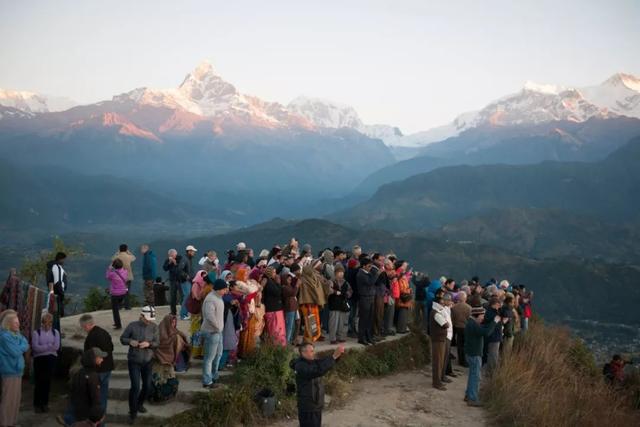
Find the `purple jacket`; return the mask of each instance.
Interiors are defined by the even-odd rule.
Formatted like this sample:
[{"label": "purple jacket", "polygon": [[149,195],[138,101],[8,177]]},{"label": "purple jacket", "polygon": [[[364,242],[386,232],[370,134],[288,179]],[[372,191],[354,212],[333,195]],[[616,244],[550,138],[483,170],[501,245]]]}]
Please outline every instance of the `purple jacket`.
[{"label": "purple jacket", "polygon": [[32,349],[33,357],[52,355],[57,356],[57,352],[60,348],[60,333],[56,330],[46,331],[43,329],[33,331],[32,336]]},{"label": "purple jacket", "polygon": [[110,287],[109,291],[112,296],[121,296],[127,294],[128,290],[127,291],[126,283],[128,276],[127,269],[123,268],[116,270],[110,267],[107,269],[106,276],[110,283]]}]

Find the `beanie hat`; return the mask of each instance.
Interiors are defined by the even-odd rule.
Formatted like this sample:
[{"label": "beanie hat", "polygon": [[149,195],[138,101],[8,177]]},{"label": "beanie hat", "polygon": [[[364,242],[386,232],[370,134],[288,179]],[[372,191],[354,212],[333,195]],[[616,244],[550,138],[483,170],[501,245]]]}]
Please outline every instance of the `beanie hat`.
[{"label": "beanie hat", "polygon": [[218,279],[214,281],[213,287],[214,291],[225,289],[227,288],[227,284],[224,280],[220,279]]},{"label": "beanie hat", "polygon": [[357,267],[358,263],[359,262],[355,259],[350,259],[347,265],[349,269],[355,269]]},{"label": "beanie hat", "polygon": [[471,315],[475,317],[486,314],[485,313],[485,309],[482,307],[473,307],[471,311]]}]

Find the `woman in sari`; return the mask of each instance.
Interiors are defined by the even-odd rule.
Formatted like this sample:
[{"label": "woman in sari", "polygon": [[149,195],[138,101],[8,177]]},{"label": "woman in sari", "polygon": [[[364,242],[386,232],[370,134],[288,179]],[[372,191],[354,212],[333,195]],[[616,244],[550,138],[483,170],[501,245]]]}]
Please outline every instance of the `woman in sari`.
[{"label": "woman in sari", "polygon": [[325,306],[326,300],[323,279],[319,272],[314,269],[310,264],[302,268],[302,272],[300,278],[300,292],[298,300],[302,317],[302,323],[304,326],[304,338],[305,342],[314,342],[322,339],[322,333],[320,323],[320,307]]},{"label": "woman in sari", "polygon": [[152,387],[151,397],[153,401],[158,402],[165,401],[177,395],[179,382],[176,377],[175,370],[176,363],[181,353],[189,348],[188,339],[184,333],[180,332],[177,328],[177,316],[169,314],[164,317],[159,326],[159,346],[154,352],[154,362],[152,370]]},{"label": "woman in sari", "polygon": [[282,288],[280,284],[277,280],[276,270],[272,267],[267,267],[262,281],[263,291],[263,300],[265,307],[265,321],[268,337],[274,344],[286,346],[286,330],[284,317]]},{"label": "woman in sari", "polygon": [[241,330],[239,336],[239,341],[237,355],[238,358],[242,358],[254,351],[256,338],[256,329],[258,320],[255,315],[256,309],[256,305],[260,305],[259,290],[259,284],[254,280],[250,280],[246,283],[237,281],[235,288],[245,296],[240,300],[239,309]]}]

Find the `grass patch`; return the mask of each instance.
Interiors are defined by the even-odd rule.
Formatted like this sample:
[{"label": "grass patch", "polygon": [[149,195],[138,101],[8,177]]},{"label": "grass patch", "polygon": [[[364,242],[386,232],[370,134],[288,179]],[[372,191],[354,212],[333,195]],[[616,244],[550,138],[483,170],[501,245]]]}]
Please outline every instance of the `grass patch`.
[{"label": "grass patch", "polygon": [[583,343],[572,338],[566,328],[546,326],[541,322],[533,322],[527,334],[515,341],[512,356],[503,360],[500,368],[483,385],[483,395],[487,408],[494,424],[507,426],[552,426],[556,427],[571,426],[623,426],[640,425],[640,413],[631,409],[623,394],[617,393],[605,384],[595,365],[593,357]]},{"label": "grass patch", "polygon": [[[242,425],[249,426],[262,425],[268,422],[263,416],[254,396],[264,388],[268,388],[275,393],[278,403],[274,419],[297,416],[296,397],[290,386],[295,383],[295,374],[288,364],[298,354],[291,349],[267,345],[263,345],[249,358],[243,361],[235,370],[227,387],[200,396],[195,400],[196,409],[176,415],[170,420],[169,425],[176,426],[233,426]],[[427,337],[419,333],[412,333],[399,339],[378,344],[362,350],[350,350],[345,353],[335,367],[325,378],[326,394],[332,397],[330,406],[336,406],[338,402],[343,402],[352,394],[352,382],[358,378],[380,376],[404,370],[420,368],[430,362],[430,346]]]}]

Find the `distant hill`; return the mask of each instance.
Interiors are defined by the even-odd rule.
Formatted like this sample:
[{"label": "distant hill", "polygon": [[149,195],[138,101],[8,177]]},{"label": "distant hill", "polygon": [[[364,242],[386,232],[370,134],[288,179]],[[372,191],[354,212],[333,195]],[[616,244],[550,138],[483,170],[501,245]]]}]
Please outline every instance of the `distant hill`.
[{"label": "distant hill", "polygon": [[507,165],[461,166],[443,168],[383,186],[367,201],[329,216],[332,220],[347,224],[400,231],[420,230],[437,227],[466,218],[484,214],[494,209],[527,208],[548,208],[562,210],[575,214],[587,215],[613,222],[636,221],[640,213],[640,169],[640,138],[636,138],[602,161],[590,164],[586,163],[546,162],[534,165]]},{"label": "distant hill", "polygon": [[[207,214],[218,217],[217,221],[207,220],[209,227],[222,226],[231,218],[230,213],[177,202],[173,198],[152,192],[129,180],[102,175],[91,176],[79,174],[63,168],[42,166],[36,167],[19,165],[0,159],[0,231],[15,233],[33,232],[35,230],[44,230],[49,234],[56,233],[60,234],[74,229],[88,228],[95,232],[109,228],[125,230],[130,227],[156,229],[179,227],[186,222],[194,224],[207,218]],[[195,227],[189,226],[190,231],[195,233]]]},{"label": "distant hill", "polygon": [[403,180],[412,176],[446,166],[462,165],[511,164],[533,164],[548,160],[559,161],[579,161],[592,162],[601,160],[633,138],[640,135],[640,119],[626,117],[617,117],[606,119],[593,118],[584,122],[558,121],[502,127],[494,126],[482,126],[469,129],[458,136],[423,147],[420,155],[382,168],[365,178],[353,192],[358,195],[371,195],[383,184]]},{"label": "distant hill", "polygon": [[505,208],[493,210],[485,214],[471,217],[445,225],[438,230],[425,232],[428,236],[456,242],[470,242],[494,246],[515,253],[536,258],[572,257],[600,259],[610,262],[622,262],[640,265],[640,247],[637,243],[640,238],[640,228],[639,224],[627,225],[611,224],[591,217],[572,214],[565,211],[550,209]]}]

